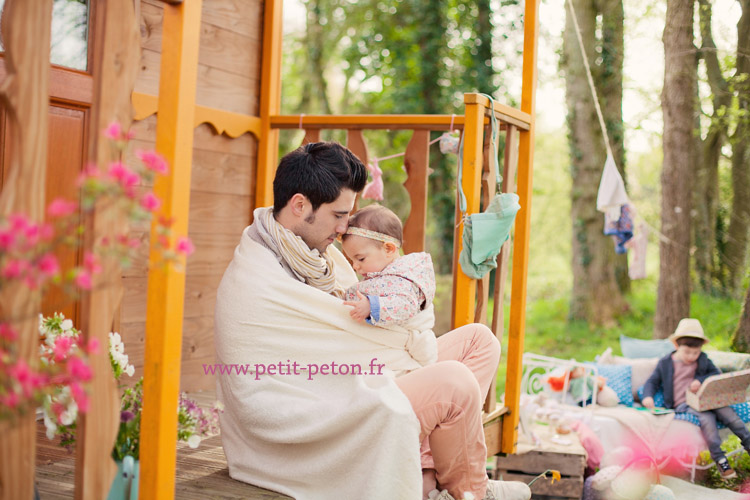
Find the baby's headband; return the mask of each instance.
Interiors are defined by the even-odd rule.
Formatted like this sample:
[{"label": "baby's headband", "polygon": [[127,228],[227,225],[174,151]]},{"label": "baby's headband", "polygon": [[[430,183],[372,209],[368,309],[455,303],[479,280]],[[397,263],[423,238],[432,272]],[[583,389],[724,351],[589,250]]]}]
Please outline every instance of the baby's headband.
[{"label": "baby's headband", "polygon": [[384,242],[390,242],[396,245],[399,249],[401,245],[398,239],[394,237],[378,232],[358,227],[349,226],[345,234],[355,235],[360,236],[378,241]]}]

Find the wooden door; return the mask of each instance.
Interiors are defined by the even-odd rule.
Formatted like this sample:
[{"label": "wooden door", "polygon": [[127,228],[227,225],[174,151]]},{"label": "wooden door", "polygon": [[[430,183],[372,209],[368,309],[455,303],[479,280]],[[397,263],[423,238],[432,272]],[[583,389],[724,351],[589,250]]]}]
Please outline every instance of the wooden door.
[{"label": "wooden door", "polygon": [[[54,0],[52,28],[50,94],[47,180],[45,197],[47,205],[57,197],[78,201],[79,195],[76,180],[86,162],[86,146],[93,92],[91,45],[95,3],[90,0]],[[52,287],[43,298],[42,314],[49,315],[55,312],[61,312],[79,326],[79,304],[66,296],[60,289]],[[0,180],[4,182],[8,174],[6,167],[13,153],[11,143],[11,122],[6,115],[6,110],[0,107]],[[81,252],[68,248],[60,248],[55,252],[62,269],[68,269],[81,261]],[[5,77],[6,71],[4,59],[0,53],[0,81]],[[0,10],[5,1],[0,0]]]}]

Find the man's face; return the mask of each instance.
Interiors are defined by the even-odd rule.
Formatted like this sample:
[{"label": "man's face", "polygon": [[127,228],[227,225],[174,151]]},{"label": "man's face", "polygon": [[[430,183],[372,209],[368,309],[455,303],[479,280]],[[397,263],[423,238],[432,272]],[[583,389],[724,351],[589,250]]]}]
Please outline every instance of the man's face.
[{"label": "man's face", "polygon": [[343,189],[337,199],[331,203],[321,205],[316,211],[312,212],[312,207],[308,202],[305,206],[302,220],[292,229],[295,234],[301,237],[306,244],[312,249],[318,249],[322,254],[337,237],[345,232],[348,226],[349,215],[354,205],[356,193],[348,189]]}]

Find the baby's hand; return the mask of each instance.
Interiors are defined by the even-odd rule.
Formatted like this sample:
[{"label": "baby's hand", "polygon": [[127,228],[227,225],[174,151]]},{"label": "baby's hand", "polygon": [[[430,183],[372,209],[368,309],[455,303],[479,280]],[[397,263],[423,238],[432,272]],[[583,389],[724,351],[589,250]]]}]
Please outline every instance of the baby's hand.
[{"label": "baby's hand", "polygon": [[653,409],[655,406],[654,401],[652,397],[647,397],[642,400],[642,405],[647,408]]},{"label": "baby's hand", "polygon": [[696,392],[698,391],[701,385],[701,382],[697,380],[693,380],[690,385],[689,387],[690,391],[695,393]]},{"label": "baby's hand", "polygon": [[353,306],[350,312],[350,316],[357,321],[362,321],[366,319],[370,316],[370,303],[368,299],[358,291],[357,292],[358,301],[344,301],[344,305],[349,306]]}]

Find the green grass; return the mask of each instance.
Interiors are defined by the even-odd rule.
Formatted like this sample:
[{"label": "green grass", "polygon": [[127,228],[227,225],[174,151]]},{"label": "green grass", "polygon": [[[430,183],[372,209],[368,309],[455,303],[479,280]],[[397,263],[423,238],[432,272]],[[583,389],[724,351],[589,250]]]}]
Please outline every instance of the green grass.
[{"label": "green grass", "polygon": [[[524,351],[565,359],[573,358],[579,361],[591,361],[610,346],[615,355],[621,355],[619,340],[621,334],[636,338],[647,339],[653,338],[653,325],[656,303],[656,282],[651,280],[633,281],[632,292],[628,297],[630,311],[618,318],[615,325],[606,327],[591,327],[583,321],[568,321],[569,301],[568,296],[530,300],[527,305]],[[741,303],[733,299],[713,297],[695,293],[691,297],[691,316],[700,320],[710,340],[710,349],[729,350],[731,338],[741,312]],[[503,356],[498,374],[498,397],[503,393],[506,374],[505,356]],[[507,338],[503,336],[503,353],[507,353]],[[506,302],[506,332],[509,306]]]}]

